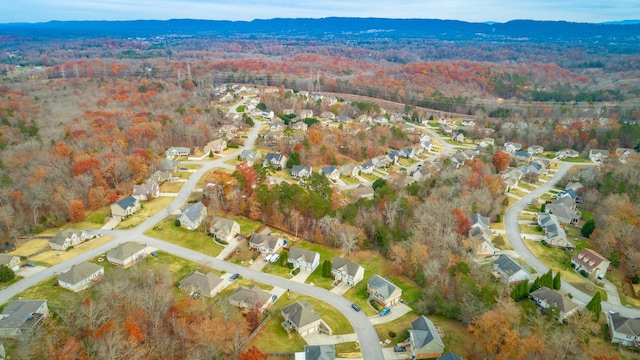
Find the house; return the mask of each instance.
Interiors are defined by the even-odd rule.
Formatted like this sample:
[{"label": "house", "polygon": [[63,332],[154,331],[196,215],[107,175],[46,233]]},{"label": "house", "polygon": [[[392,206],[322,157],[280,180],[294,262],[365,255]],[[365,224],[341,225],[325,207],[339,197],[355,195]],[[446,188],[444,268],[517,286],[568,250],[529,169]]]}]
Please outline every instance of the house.
[{"label": "house", "polygon": [[527,265],[522,265],[505,254],[501,254],[494,262],[493,266],[494,276],[508,283],[513,283],[523,281],[528,281],[531,276],[531,272]]},{"label": "house", "polygon": [[285,155],[278,153],[268,153],[265,157],[264,161],[263,162],[263,167],[265,167],[269,165],[272,165],[275,169],[280,170],[284,168],[286,164],[287,158]]},{"label": "house", "polygon": [[483,139],[480,143],[481,146],[486,148],[486,147],[490,146],[494,146],[495,144],[495,140],[494,138],[490,138],[486,137],[487,138],[483,138]]},{"label": "house", "polygon": [[231,305],[244,309],[250,309],[257,307],[261,313],[269,308],[273,303],[274,299],[270,293],[256,286],[250,287],[239,286],[229,297],[228,300]]},{"label": "house", "polygon": [[171,147],[165,151],[165,155],[169,158],[173,158],[182,156],[186,156],[188,157],[191,153],[191,149],[187,147]]},{"label": "house", "polygon": [[313,171],[311,166],[298,165],[294,165],[292,168],[291,172],[291,176],[296,179],[300,179],[308,177],[312,174],[312,170]]},{"label": "house", "polygon": [[322,320],[321,315],[314,311],[312,305],[303,300],[301,300],[282,307],[280,312],[284,320],[283,325],[287,331],[294,331],[303,336],[313,333],[332,334],[330,327]]},{"label": "house", "polygon": [[29,335],[48,317],[49,313],[47,304],[47,300],[17,300],[7,304],[0,315],[0,338],[23,338]]},{"label": "house", "polygon": [[610,264],[610,261],[598,253],[590,249],[587,248],[583,249],[577,254],[572,257],[571,265],[576,271],[580,272],[585,271],[592,278],[597,278],[601,280],[605,277],[607,271]]},{"label": "house", "polygon": [[298,117],[302,119],[311,118],[314,116],[313,111],[313,110],[308,109],[304,109],[299,111]]},{"label": "house", "polygon": [[540,308],[544,310],[553,307],[559,308],[560,314],[558,321],[560,321],[574,314],[578,309],[578,305],[572,301],[567,294],[558,292],[560,291],[550,289],[544,286],[530,293],[530,297],[536,304]]},{"label": "house", "polygon": [[[229,124],[225,124],[227,125],[223,125],[219,130],[220,133],[227,134],[236,134],[239,129],[237,126]],[[234,115],[238,115],[238,117],[233,119],[234,120],[239,120],[240,118],[241,117],[237,114]]]},{"label": "house", "polygon": [[276,237],[269,235],[258,233],[254,233],[251,237],[249,243],[251,249],[258,251],[264,256],[276,253],[285,245],[284,239]]},{"label": "house", "polygon": [[295,115],[295,110],[292,108],[286,108],[288,109],[283,109],[282,112],[283,115]]},{"label": "house", "polygon": [[4,265],[13,270],[13,271],[17,271],[20,267],[20,257],[18,256],[8,255],[4,254],[0,254],[0,265]]},{"label": "house", "polygon": [[624,316],[617,312],[607,312],[607,321],[612,343],[616,344],[620,344],[624,346],[636,348],[640,347],[640,318],[629,318]]},{"label": "house", "polygon": [[580,198],[578,194],[572,189],[565,189],[557,194],[556,198],[559,199],[566,197],[570,198],[572,201],[577,202]]},{"label": "house", "polygon": [[440,336],[440,334],[431,320],[422,315],[411,323],[411,328],[409,331],[409,342],[411,345],[411,354],[413,359],[427,359],[440,357],[444,350],[444,343]]},{"label": "house", "polygon": [[227,93],[219,99],[219,102],[222,103],[228,103],[232,101],[234,97],[233,96],[231,93]]},{"label": "house", "polygon": [[501,176],[505,184],[505,191],[509,191],[517,186],[520,180],[524,177],[524,173],[520,170],[516,168],[510,170],[502,175]]},{"label": "house", "polygon": [[289,126],[294,130],[303,131],[307,131],[308,129],[308,125],[304,122],[300,121],[292,124]]},{"label": "house", "polygon": [[374,166],[377,169],[381,169],[389,167],[391,164],[391,159],[389,158],[385,155],[381,155],[374,157],[371,161],[371,162]]},{"label": "house", "polygon": [[538,224],[544,229],[545,233],[545,237],[544,239],[548,246],[557,248],[568,249],[575,249],[575,245],[570,242],[567,238],[566,234],[555,215],[547,213],[540,213],[537,220]]},{"label": "house", "polygon": [[446,352],[448,353],[445,353],[436,360],[462,360],[462,358],[454,353],[450,352]]},{"label": "house", "polygon": [[304,345],[304,352],[295,353],[294,360],[336,360],[336,354],[335,345],[331,344],[332,345]]},{"label": "house", "polygon": [[49,240],[49,245],[52,250],[58,250],[63,251],[67,250],[70,246],[76,246],[90,238],[86,231],[70,229],[66,229],[60,231]]},{"label": "house", "polygon": [[293,264],[294,268],[299,268],[303,271],[312,272],[318,267],[320,259],[320,254],[317,252],[300,248],[291,247],[288,253],[288,257],[287,261]]},{"label": "house", "polygon": [[260,152],[253,150],[244,150],[239,154],[239,159],[243,161],[246,161],[248,165],[252,166],[253,164],[262,158],[262,154]]},{"label": "house", "polygon": [[609,156],[609,151],[605,150],[597,149],[591,149],[589,152],[589,158],[592,162],[597,163],[601,162]]},{"label": "house", "polygon": [[566,197],[561,197],[546,205],[545,208],[545,212],[552,214],[562,223],[569,224],[577,224],[581,218],[581,214],[576,208],[576,201],[569,196],[564,196]]},{"label": "house", "polygon": [[468,119],[463,119],[461,122],[462,126],[468,127],[472,127],[476,124],[474,120]]},{"label": "house", "polygon": [[141,205],[140,206],[140,201],[132,196],[128,196],[120,200],[115,203],[110,205],[111,209],[111,218],[118,218],[121,220],[133,214],[140,209]]},{"label": "house", "polygon": [[16,244],[11,243],[11,244],[6,245],[1,248],[0,251],[2,253],[7,253],[15,251],[17,247],[16,248]]},{"label": "house", "polygon": [[407,158],[411,158],[415,156],[416,154],[414,149],[410,147],[408,147],[399,151],[398,154],[400,157]]},{"label": "house", "polygon": [[635,149],[627,148],[617,148],[615,152],[616,155],[620,163],[626,163],[629,156],[633,154],[637,154],[639,152]]},{"label": "house", "polygon": [[516,161],[525,162],[529,163],[532,159],[532,155],[528,152],[520,150],[515,152],[515,156]]},{"label": "house", "polygon": [[76,292],[86,289],[93,283],[104,277],[104,267],[88,262],[83,262],[73,266],[68,270],[59,274],[58,277],[58,284],[62,287],[70,290]]},{"label": "house", "polygon": [[490,223],[490,218],[488,217],[483,216],[478,213],[474,213],[471,218],[471,228],[473,228],[477,227],[485,229],[489,229]]},{"label": "house", "polygon": [[335,165],[329,165],[331,166],[327,166],[320,169],[320,173],[326,176],[330,181],[335,182],[339,179],[340,175],[340,171],[338,169]]},{"label": "house", "polygon": [[469,233],[469,237],[463,240],[462,244],[466,250],[476,258],[480,259],[492,256],[494,256],[499,250],[492,245],[491,240],[491,235],[489,230],[477,228],[472,228]]},{"label": "house", "polygon": [[402,294],[402,289],[398,287],[386,279],[374,273],[367,283],[367,290],[369,297],[384,307],[388,307],[397,303],[400,302],[400,298]]},{"label": "house", "polygon": [[571,158],[577,158],[579,155],[579,153],[575,150],[568,148],[566,148],[556,152],[556,156],[558,159]]},{"label": "house", "polygon": [[333,120],[337,117],[336,116],[333,112],[329,111],[325,111],[320,114],[320,118],[329,119],[329,120]]},{"label": "house", "polygon": [[209,232],[216,238],[228,242],[232,240],[236,235],[240,233],[240,225],[236,221],[217,216],[214,217]]},{"label": "house", "polygon": [[356,200],[361,199],[365,199],[370,200],[374,198],[375,194],[375,192],[372,186],[368,185],[360,184],[358,187],[351,192],[351,196]]},{"label": "house", "polygon": [[110,250],[107,254],[107,260],[111,263],[125,267],[132,265],[139,260],[147,257],[146,246],[138,243],[132,242],[127,242],[118,245],[118,246]]},{"label": "house", "polygon": [[514,154],[518,151],[521,150],[522,146],[520,143],[512,142],[505,142],[503,146],[504,150],[505,151],[509,153]]},{"label": "house", "polygon": [[426,151],[432,151],[433,149],[433,145],[431,141],[432,140],[425,140],[420,143],[420,146]]},{"label": "house", "polygon": [[209,142],[204,148],[204,153],[207,154],[211,153],[211,152],[215,153],[219,153],[225,150],[228,146],[227,142],[224,138],[220,138]]},{"label": "house", "polygon": [[195,299],[201,296],[208,297],[213,297],[219,293],[224,287],[223,280],[219,277],[210,272],[205,274],[195,270],[180,281],[178,286],[180,290]]},{"label": "house", "polygon": [[189,230],[196,230],[200,225],[207,215],[207,207],[200,201],[194,204],[186,206],[178,217],[177,219],[180,223],[180,226]]},{"label": "house", "polygon": [[344,115],[340,115],[336,117],[335,120],[336,121],[344,124],[349,122],[353,120],[352,119]]},{"label": "house", "polygon": [[361,165],[360,166],[360,173],[365,174],[372,174],[373,171],[375,167],[372,161],[370,161]]},{"label": "house", "polygon": [[596,177],[596,173],[595,169],[591,167],[586,167],[588,168],[581,168],[578,172],[579,179],[589,182],[594,181]]},{"label": "house", "polygon": [[150,200],[159,196],[160,192],[159,186],[157,182],[149,179],[146,183],[138,185],[134,185],[133,188],[132,196],[140,201],[146,201]]},{"label": "house", "polygon": [[173,175],[178,170],[179,166],[179,162],[177,161],[172,160],[169,158],[164,158],[158,166],[158,170],[168,172]]},{"label": "house", "polygon": [[348,164],[341,167],[340,167],[339,171],[341,176],[350,177],[354,177],[357,175],[357,171],[360,167],[357,167],[353,164]]},{"label": "house", "polygon": [[538,145],[532,145],[527,148],[527,152],[531,154],[532,155],[536,155],[541,154],[544,152],[544,148],[542,146]]},{"label": "house", "polygon": [[454,132],[452,136],[452,140],[456,142],[464,142],[465,138],[465,136],[463,132]]},{"label": "house", "polygon": [[336,281],[341,282],[346,282],[349,286],[354,286],[361,281],[364,277],[364,268],[358,264],[352,262],[344,259],[340,257],[334,257],[332,264],[331,274]]},{"label": "house", "polygon": [[149,179],[149,181],[152,181],[161,184],[167,181],[171,180],[172,176],[171,177],[171,173],[158,170],[152,174]]},{"label": "house", "polygon": [[580,182],[569,182],[565,187],[564,191],[565,190],[571,190],[577,193],[584,187]]}]

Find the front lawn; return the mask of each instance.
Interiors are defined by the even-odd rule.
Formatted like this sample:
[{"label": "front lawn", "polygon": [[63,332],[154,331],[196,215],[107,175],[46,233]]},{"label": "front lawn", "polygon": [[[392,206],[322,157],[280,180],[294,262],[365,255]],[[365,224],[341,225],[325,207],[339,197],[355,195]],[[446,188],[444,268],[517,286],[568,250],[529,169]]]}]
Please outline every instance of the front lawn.
[{"label": "front lawn", "polygon": [[37,255],[29,259],[30,261],[37,262],[51,266],[72,258],[82,253],[97,247],[110,241],[114,238],[105,236],[89,240],[72,248],[65,251],[50,250]]},{"label": "front lawn", "polygon": [[162,193],[166,193],[170,194],[177,193],[180,191],[184,184],[183,182],[164,182],[160,187],[160,192]]},{"label": "front lawn", "polygon": [[143,202],[141,208],[134,215],[130,216],[118,224],[116,228],[120,230],[124,230],[133,228],[145,221],[150,217],[154,215],[158,212],[164,209],[173,201],[174,197],[160,197],[149,201]]},{"label": "front lawn", "polygon": [[78,294],[58,286],[57,276],[53,276],[35,285],[30,287],[16,296],[11,301],[22,299],[23,300],[47,300],[47,305],[51,312],[57,312],[67,308],[69,303],[74,297],[81,296],[82,293]]},{"label": "front lawn", "polygon": [[213,241],[212,237],[198,230],[192,231],[175,225],[176,216],[169,216],[153,226],[153,228],[145,232],[146,235],[169,242],[215,257],[222,251],[223,246],[217,244]]},{"label": "front lawn", "polygon": [[361,182],[356,179],[350,176],[341,176],[340,179],[347,185],[351,185],[358,184]]},{"label": "front lawn", "polygon": [[372,174],[362,174],[361,172],[360,176],[368,181],[374,181],[378,179],[378,177]]},{"label": "front lawn", "polygon": [[520,230],[523,235],[527,234],[538,235],[544,235],[544,231],[539,230],[538,231],[537,226],[524,224],[519,224]]},{"label": "front lawn", "polygon": [[[380,340],[383,342],[387,339],[391,340],[390,347],[396,346],[396,345],[405,341],[409,336],[408,330],[411,329],[411,323],[417,319],[418,315],[414,312],[410,312],[393,321],[380,324],[374,326]],[[395,333],[395,337],[390,337],[390,332]]]}]

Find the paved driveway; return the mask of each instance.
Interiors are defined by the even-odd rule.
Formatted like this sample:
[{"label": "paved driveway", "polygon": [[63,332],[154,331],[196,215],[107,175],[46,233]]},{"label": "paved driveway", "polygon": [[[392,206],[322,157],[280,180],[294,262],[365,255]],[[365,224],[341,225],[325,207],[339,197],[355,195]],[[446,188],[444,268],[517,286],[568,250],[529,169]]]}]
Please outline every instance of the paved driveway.
[{"label": "paved driveway", "polygon": [[378,315],[374,315],[368,318],[372,325],[376,325],[385,323],[390,322],[399,318],[410,312],[414,311],[405,304],[400,303],[390,307],[391,311],[386,315],[382,316]]}]

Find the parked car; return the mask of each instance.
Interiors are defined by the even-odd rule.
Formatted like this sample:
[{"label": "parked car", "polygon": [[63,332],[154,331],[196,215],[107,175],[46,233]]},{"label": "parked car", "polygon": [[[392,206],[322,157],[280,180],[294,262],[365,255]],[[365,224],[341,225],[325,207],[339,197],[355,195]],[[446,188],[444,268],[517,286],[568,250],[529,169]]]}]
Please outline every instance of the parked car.
[{"label": "parked car", "polygon": [[388,307],[386,307],[382,309],[379,313],[380,316],[384,316],[388,314],[389,312],[390,314],[390,308]]},{"label": "parked car", "polygon": [[231,274],[230,281],[233,281],[239,278],[240,275],[237,273],[234,273],[232,276]]},{"label": "parked car", "polygon": [[406,352],[407,350],[408,349],[404,346],[394,346],[394,352]]},{"label": "parked car", "polygon": [[269,261],[272,263],[275,263],[280,259],[280,255],[278,254],[273,254],[273,255]]},{"label": "parked car", "polygon": [[354,303],[351,305],[353,309],[357,312],[359,312],[361,310],[359,306],[356,304]]}]

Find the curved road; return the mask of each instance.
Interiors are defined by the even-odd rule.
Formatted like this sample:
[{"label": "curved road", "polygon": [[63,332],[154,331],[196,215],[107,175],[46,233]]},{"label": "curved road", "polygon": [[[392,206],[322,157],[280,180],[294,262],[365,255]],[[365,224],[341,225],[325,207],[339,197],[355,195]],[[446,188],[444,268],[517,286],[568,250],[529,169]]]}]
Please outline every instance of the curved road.
[{"label": "curved road", "polygon": [[[237,273],[246,278],[313,297],[324,301],[332,305],[346,317],[356,331],[364,359],[383,360],[384,358],[375,329],[363,312],[355,312],[351,307],[351,302],[341,296],[324,289],[257,271],[238,265],[220,260],[202,253],[144,235],[144,232],[181,207],[188,199],[200,178],[214,167],[230,168],[224,162],[238,156],[242,149],[213,161],[193,162],[204,165],[191,175],[173,201],[164,209],[149,218],[141,224],[131,230],[86,230],[91,235],[113,236],[114,240],[87,251],[73,258],[50,267],[41,272],[24,279],[0,291],[0,304],[8,302],[12,298],[32,286],[68,269],[72,266],[99,256],[121,243],[132,241],[139,242],[174,255],[230,273]],[[255,121],[255,126],[245,142],[243,149],[252,149],[263,122]]]},{"label": "curved road", "polygon": [[[562,163],[562,165],[555,175],[547,182],[523,197],[506,211],[505,218],[505,231],[507,239],[515,251],[525,262],[539,273],[546,273],[549,269],[546,265],[535,256],[526,246],[522,238],[518,221],[520,212],[526,207],[529,202],[547,192],[561,179],[565,176],[571,167],[576,164],[570,163]],[[618,312],[628,317],[640,317],[640,309],[626,307],[602,301],[602,309],[605,311],[611,311]],[[572,294],[575,299],[584,304],[586,304],[591,300],[591,296],[578,289],[563,280],[562,283],[562,290]]]}]

